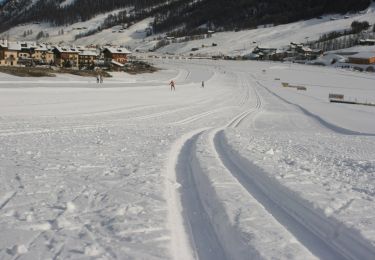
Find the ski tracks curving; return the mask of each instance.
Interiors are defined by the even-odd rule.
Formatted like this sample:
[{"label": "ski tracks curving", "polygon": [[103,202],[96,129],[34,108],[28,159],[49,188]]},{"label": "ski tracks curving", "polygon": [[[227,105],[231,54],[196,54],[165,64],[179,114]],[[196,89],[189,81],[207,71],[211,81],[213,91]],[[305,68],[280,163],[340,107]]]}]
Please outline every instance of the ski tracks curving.
[{"label": "ski tracks curving", "polygon": [[[225,137],[224,130],[228,128],[238,128],[245,121],[251,120],[262,110],[262,99],[256,89],[257,83],[252,84],[242,79],[242,87],[245,94],[240,102],[244,109],[222,128],[201,129],[190,133],[180,139],[171,151],[172,155],[168,170],[170,180],[169,187],[169,204],[172,235],[172,246],[174,259],[302,259],[363,259],[375,256],[370,246],[366,242],[350,234],[349,230],[342,231],[339,238],[330,237],[332,227],[338,224],[307,207],[303,200],[294,196],[292,192],[287,190],[261,170],[232,150]],[[209,114],[204,113],[193,118],[177,122],[183,124]]]}]

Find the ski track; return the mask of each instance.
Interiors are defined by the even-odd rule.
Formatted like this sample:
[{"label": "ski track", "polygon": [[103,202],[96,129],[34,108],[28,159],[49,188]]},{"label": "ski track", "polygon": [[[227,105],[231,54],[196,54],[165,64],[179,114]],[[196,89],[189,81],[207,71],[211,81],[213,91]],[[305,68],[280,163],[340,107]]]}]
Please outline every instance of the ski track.
[{"label": "ski track", "polygon": [[[198,137],[203,134],[206,130],[200,130],[178,140],[171,151],[171,156],[172,160],[169,164],[169,176],[174,176],[172,183],[178,181],[180,187],[178,193],[168,194],[172,199],[169,204],[174,212],[177,208],[180,213],[176,216],[177,211],[171,215],[176,217],[169,221],[179,225],[179,230],[183,230],[188,237],[183,239],[186,247],[186,240],[188,240],[193,253],[186,259],[194,258],[197,259],[231,259],[231,255],[228,255],[221,240],[220,235],[215,232],[215,223],[210,222],[211,216],[208,214],[200,195],[201,190],[198,189],[196,174],[191,166],[195,150]],[[260,107],[258,96],[255,109],[251,108],[239,114],[228,123],[228,127],[238,127],[242,121],[258,108]],[[241,74],[241,94],[244,90],[245,95],[240,99],[239,106],[245,106],[250,97],[249,92],[249,85],[245,83],[244,76]],[[178,122],[173,123],[177,125],[186,124],[192,122],[217,111],[213,110],[187,118]],[[175,250],[173,254],[176,259],[177,244],[172,247]],[[171,164],[174,168],[174,172],[171,174]],[[178,157],[174,157],[177,149]],[[171,239],[174,240],[179,241],[179,239]]]},{"label": "ski track", "polygon": [[210,217],[206,212],[199,196],[197,181],[192,168],[192,158],[197,139],[203,132],[195,135],[186,141],[181,149],[177,165],[176,173],[178,182],[181,186],[180,191],[181,201],[183,208],[182,212],[185,222],[185,226],[189,235],[191,244],[195,253],[195,257],[199,259],[218,259],[216,260],[226,259],[224,250],[219,241],[219,239],[214,230],[213,224],[211,222]]},{"label": "ski track", "polygon": [[9,202],[16,194],[18,192],[9,192],[2,197],[4,198],[0,198],[0,210],[4,208]]},{"label": "ski track", "polygon": [[[150,246],[166,240],[168,255],[175,259],[189,260],[194,259],[208,260],[241,259],[375,259],[375,251],[373,245],[355,230],[345,226],[337,220],[321,214],[306,201],[299,197],[233,148],[226,136],[225,130],[253,130],[255,120],[267,104],[264,98],[273,95],[283,103],[299,108],[302,115],[315,121],[321,126],[336,134],[371,137],[375,134],[361,133],[336,126],[300,106],[280,97],[262,84],[253,72],[231,72],[220,66],[208,72],[213,74],[207,82],[206,88],[225,77],[233,86],[233,91],[225,97],[195,97],[193,101],[180,103],[177,107],[170,105],[145,105],[114,108],[93,112],[62,115],[61,118],[77,117],[86,118],[99,116],[99,123],[73,122],[71,126],[38,128],[28,126],[21,131],[16,127],[0,130],[0,137],[31,138],[26,135],[94,130],[110,131],[114,128],[140,124],[153,125],[155,121],[160,121],[176,132],[174,138],[159,139],[161,144],[172,140],[163,168],[165,172],[161,183],[164,187],[165,209],[161,208],[153,212],[165,213],[166,226],[146,224],[136,218],[143,217],[136,207],[129,209],[135,212],[131,219],[121,219],[114,225],[103,223],[104,216],[100,216],[101,223],[89,223],[86,218],[89,214],[102,214],[107,207],[108,192],[92,190],[95,185],[110,183],[113,190],[121,190],[138,179],[143,186],[149,184],[149,168],[136,175],[130,175],[130,171],[116,172],[116,166],[111,177],[122,174],[120,178],[108,178],[101,182],[72,188],[69,198],[61,199],[59,193],[54,201],[49,201],[49,207],[54,211],[45,219],[40,219],[35,223],[18,225],[21,229],[35,232],[23,245],[30,251],[40,245],[55,244],[48,252],[50,259],[60,259],[75,253],[91,258],[115,259],[140,246],[127,239],[138,233],[137,242]],[[0,199],[0,212],[5,212],[10,206],[21,207],[20,201],[12,205],[27,183],[22,175],[15,173],[15,179],[6,183],[6,188],[17,187],[14,191],[2,193]],[[69,231],[79,228],[86,237],[86,247],[76,252],[64,240],[69,238]],[[173,78],[187,84],[194,79],[195,71],[184,68]],[[9,259],[25,259],[22,254],[13,249],[0,250],[0,257],[9,254]],[[166,257],[161,253],[150,254],[139,252],[128,258],[156,259]],[[73,213],[67,203],[77,204],[85,200],[89,205],[83,207],[82,214]],[[82,178],[89,180],[90,172],[86,176],[72,175],[67,182],[74,187]],[[135,174],[143,162],[134,161],[126,166]],[[113,249],[111,239],[126,243],[130,247]],[[355,199],[350,199],[334,211],[338,213],[350,207]],[[123,157],[136,152],[115,146],[123,153],[118,160],[122,163]],[[55,163],[56,168],[52,165],[44,168],[58,173],[66,169]],[[98,136],[94,141],[99,152],[103,142]],[[92,165],[88,162],[88,168],[103,170],[103,165]],[[126,227],[126,221],[133,221],[137,226],[133,228]],[[196,128],[202,122],[211,127]],[[132,193],[126,190],[120,196],[126,196]],[[156,194],[151,200],[162,201]],[[300,146],[296,152],[307,153]],[[148,192],[142,192],[140,197],[149,196]],[[139,197],[133,204],[143,203]],[[210,117],[214,118],[211,124],[206,124]],[[69,161],[69,165],[74,169],[74,162]],[[70,170],[74,173],[80,174],[80,170]],[[23,151],[31,157],[33,152]],[[69,225],[68,232],[64,230],[65,225]],[[130,140],[123,139],[124,146]],[[196,62],[200,69],[205,66]],[[147,143],[142,153],[147,152]],[[45,119],[51,116],[40,116]],[[173,62],[175,66],[181,63]],[[154,235],[142,236],[149,233]],[[104,116],[117,116],[108,118]],[[138,129],[133,130],[138,134]]]},{"label": "ski track", "polygon": [[193,250],[194,246],[191,244],[192,240],[187,235],[188,231],[186,228],[182,214],[183,207],[179,197],[181,192],[177,190],[181,187],[177,182],[178,176],[176,169],[179,161],[180,154],[185,144],[193,137],[204,131],[206,129],[202,129],[186,134],[174,143],[170,151],[170,154],[167,166],[166,195],[168,199],[168,216],[171,233],[171,254],[174,259],[195,259],[195,253]]},{"label": "ski track", "polygon": [[[356,236],[351,236],[350,231],[341,229],[339,237],[330,238],[330,234],[336,232],[331,230],[330,226],[341,225],[316,214],[313,210],[306,208],[305,203],[296,199],[278,184],[271,180],[261,170],[243,163],[244,159],[235,154],[225,142],[224,128],[238,128],[245,120],[250,121],[262,108],[262,102],[255,86],[262,86],[258,81],[253,81],[253,87],[241,76],[241,89],[245,94],[239,103],[242,107],[249,106],[245,110],[233,118],[225,127],[211,131],[207,130],[191,136],[184,144],[179,151],[179,157],[175,173],[180,184],[179,198],[181,202],[185,231],[190,238],[190,242],[197,259],[222,259],[212,255],[212,251],[221,252],[221,257],[228,259],[233,259],[261,258],[262,252],[258,252],[256,248],[243,248],[243,239],[237,237],[239,231],[233,232],[236,228],[235,226],[227,226],[231,219],[227,216],[217,216],[215,212],[223,210],[214,208],[221,204],[218,191],[208,191],[216,187],[208,187],[215,185],[215,180],[205,179],[202,169],[206,167],[194,161],[194,156],[201,156],[202,148],[197,150],[198,140],[204,137],[211,136],[212,141],[205,141],[213,143],[213,153],[218,164],[223,165],[225,169],[247,192],[249,196],[263,207],[275,222],[293,236],[302,248],[297,250],[306,250],[312,254],[305,258],[336,259],[367,259],[375,257],[370,245]],[[249,97],[251,88],[255,98],[254,103]],[[202,248],[196,245],[200,245],[204,240],[206,246]],[[219,185],[233,185],[231,181]],[[233,244],[229,242],[237,240],[238,244]]]},{"label": "ski track", "polygon": [[316,121],[322,126],[331,131],[335,133],[344,135],[363,136],[375,136],[375,134],[373,133],[364,133],[355,131],[338,126],[330,122],[325,120],[319,116],[313,113],[301,106],[292,102],[288,101],[270,90],[265,86],[258,81],[256,82],[261,86],[267,91],[282,101],[290,105],[292,105],[296,107],[301,110],[304,114],[310,117]]},{"label": "ski track", "polygon": [[[107,128],[117,126],[123,122],[135,120],[144,120],[162,117],[177,113],[184,111],[191,110],[200,106],[201,105],[196,105],[192,106],[187,106],[177,109],[169,109],[166,111],[154,113],[142,116],[135,116],[122,119],[111,120],[110,123],[102,124],[86,125],[82,125],[69,127],[65,127],[50,129],[29,129],[26,131],[15,131],[15,129],[8,129],[0,131],[0,136],[12,136],[32,134],[52,133],[57,132],[67,131],[86,130],[102,128]],[[210,111],[201,114],[196,116],[190,117],[184,120],[171,124],[176,125],[181,125],[193,122],[201,118],[220,111],[227,108],[221,108]],[[133,112],[135,109],[130,109],[122,112]],[[150,107],[148,106],[135,110],[143,110]]]},{"label": "ski track", "polygon": [[304,226],[305,218],[297,219],[293,214],[294,210],[298,212],[298,207],[305,207],[301,205],[296,206],[292,205],[286,209],[281,206],[280,201],[276,201],[268,194],[273,190],[279,190],[272,186],[270,182],[268,186],[264,184],[256,181],[254,176],[263,174],[265,173],[249,172],[249,167],[246,167],[239,165],[230,157],[234,155],[228,155],[228,147],[223,145],[224,134],[222,130],[216,133],[214,138],[215,148],[222,162],[226,167],[226,168],[241,184],[248,192],[253,197],[282,225],[298,239],[298,241],[311,251],[315,255],[322,259],[350,259],[337,252],[328,245],[325,240],[320,238],[313,232]]},{"label": "ski track", "polygon": [[177,126],[189,124],[195,121],[199,120],[203,118],[211,115],[222,111],[223,110],[231,109],[235,107],[236,106],[230,106],[228,107],[224,107],[208,111],[203,113],[188,117],[180,121],[170,123],[170,125]]}]

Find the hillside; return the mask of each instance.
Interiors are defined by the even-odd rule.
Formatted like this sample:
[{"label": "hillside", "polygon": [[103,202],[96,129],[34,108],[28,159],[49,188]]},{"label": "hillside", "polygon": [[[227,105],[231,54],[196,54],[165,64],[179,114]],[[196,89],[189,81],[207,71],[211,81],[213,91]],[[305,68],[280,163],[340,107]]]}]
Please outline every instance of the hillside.
[{"label": "hillside", "polygon": [[198,1],[188,0],[174,0],[170,1],[162,0],[114,0],[110,1],[98,0],[52,0],[48,1],[34,0],[5,0],[0,5],[0,31],[5,31],[17,25],[26,23],[45,22],[57,26],[67,25],[92,19],[97,15],[123,8],[129,8],[128,12],[122,12],[108,20],[105,28],[118,24],[131,23],[136,22],[148,17],[155,17],[153,28],[155,32],[172,32],[178,35],[192,33],[203,26],[220,30],[227,30],[253,28],[260,24],[283,24],[308,19],[328,13],[344,13],[362,10],[369,6],[372,0],[348,0],[344,3],[340,0],[311,0],[305,1],[293,0],[287,1],[265,0],[258,1],[252,0],[233,1],[223,0],[202,0]]},{"label": "hillside", "polygon": [[[208,38],[186,42],[176,43],[168,45],[158,50],[157,52],[187,55],[190,53],[197,55],[217,55],[221,54],[228,55],[243,55],[251,52],[257,46],[281,48],[287,45],[291,42],[303,42],[318,40],[321,35],[336,31],[350,30],[350,26],[353,21],[368,21],[371,25],[375,24],[375,4],[372,4],[367,10],[360,13],[343,15],[337,14],[325,15],[317,19],[317,18],[265,28],[261,28],[250,30],[244,30],[237,32],[232,31],[215,33],[212,38]],[[147,51],[155,42],[147,42],[141,43],[136,47],[142,51]],[[375,46],[367,46],[365,51],[375,51]],[[199,48],[195,52],[190,51],[194,48]],[[211,46],[214,42],[218,46]]]},{"label": "hillside", "polygon": [[[335,14],[325,15],[317,19],[317,18],[266,28],[261,28],[248,30],[221,32],[217,32],[210,38],[179,43],[174,43],[156,51],[161,53],[190,54],[192,48],[200,48],[193,54],[210,55],[216,55],[220,54],[229,55],[242,55],[251,52],[256,45],[275,47],[281,47],[287,45],[292,41],[301,42],[316,40],[323,34],[335,31],[342,31],[348,29],[353,21],[367,21],[371,24],[375,24],[375,4],[372,4],[369,8],[364,11],[346,15]],[[77,38],[76,37],[102,25],[108,16],[115,16],[117,13],[130,10],[125,8],[95,16],[94,18],[84,22],[80,22],[67,26],[53,26],[47,23],[35,23],[16,26],[0,35],[0,38],[7,38],[18,41],[35,41],[38,33],[42,31],[50,36],[38,40],[42,42],[63,43],[79,45],[98,44],[105,44],[109,43],[117,45],[123,45],[127,46],[134,51],[137,50],[143,52],[153,48],[157,43],[159,37],[163,37],[164,33],[156,34],[147,37],[145,30],[153,22],[153,18],[147,18],[136,23],[125,30],[121,30],[122,26],[114,26],[91,35],[85,37]],[[24,33],[28,30],[34,33],[25,36]],[[218,46],[211,46],[215,42]],[[373,45],[371,51],[375,51]]]}]

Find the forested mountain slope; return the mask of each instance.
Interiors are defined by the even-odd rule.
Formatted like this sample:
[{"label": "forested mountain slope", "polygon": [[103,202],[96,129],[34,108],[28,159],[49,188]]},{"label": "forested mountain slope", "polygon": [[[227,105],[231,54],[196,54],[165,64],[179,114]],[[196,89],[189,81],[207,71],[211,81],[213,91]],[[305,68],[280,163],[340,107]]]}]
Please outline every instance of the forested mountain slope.
[{"label": "forested mountain slope", "polygon": [[0,31],[4,31],[19,24],[33,22],[48,22],[55,25],[64,25],[87,20],[98,14],[122,8],[129,8],[127,12],[122,12],[120,16],[116,18],[116,23],[125,23],[139,20],[149,16],[155,17],[154,26],[154,32],[175,31],[181,34],[185,34],[195,30],[200,26],[206,25],[210,28],[225,30],[252,28],[260,24],[284,24],[299,20],[307,19],[327,13],[342,13],[358,11],[367,8],[372,0],[291,0],[285,1],[273,0],[168,0],[80,0],[4,0],[0,2]]}]

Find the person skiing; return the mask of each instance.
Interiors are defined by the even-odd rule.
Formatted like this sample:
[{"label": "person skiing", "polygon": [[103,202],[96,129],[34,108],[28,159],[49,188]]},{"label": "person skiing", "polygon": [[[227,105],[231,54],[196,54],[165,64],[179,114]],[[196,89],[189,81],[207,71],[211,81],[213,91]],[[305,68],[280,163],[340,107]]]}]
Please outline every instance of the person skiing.
[{"label": "person skiing", "polygon": [[202,81],[201,87],[204,88],[204,81]]},{"label": "person skiing", "polygon": [[97,82],[98,84],[100,80],[99,75],[99,73],[96,77]]},{"label": "person skiing", "polygon": [[169,84],[171,87],[171,91],[175,91],[175,84],[174,80],[171,80]]}]

